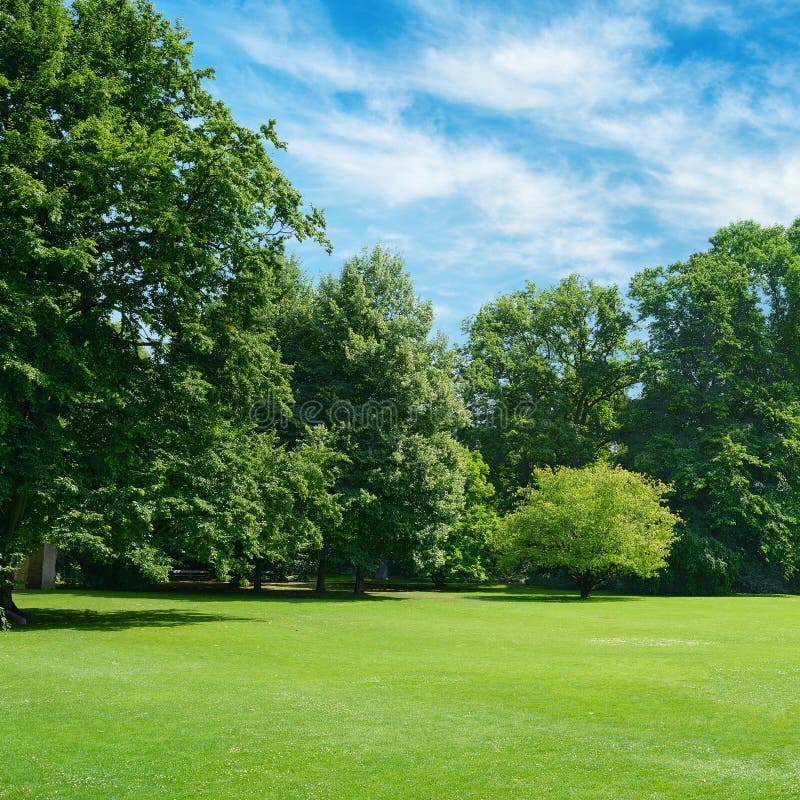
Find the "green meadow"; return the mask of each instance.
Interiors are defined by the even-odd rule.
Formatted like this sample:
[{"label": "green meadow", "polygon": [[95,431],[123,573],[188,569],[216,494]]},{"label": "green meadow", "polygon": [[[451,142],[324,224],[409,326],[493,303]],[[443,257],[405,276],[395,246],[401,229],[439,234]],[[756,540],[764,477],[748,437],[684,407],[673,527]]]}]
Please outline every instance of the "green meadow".
[{"label": "green meadow", "polygon": [[0,783],[3,798],[363,798],[367,800],[517,798],[722,798],[800,798],[800,598],[782,596],[706,598],[631,597],[602,594],[587,602],[553,592],[499,588],[470,592],[385,592],[358,601],[341,592],[324,599],[296,591],[263,595],[144,594],[65,591],[20,593],[19,601],[30,613],[30,625],[0,637],[3,694],[0,708],[6,740]]}]

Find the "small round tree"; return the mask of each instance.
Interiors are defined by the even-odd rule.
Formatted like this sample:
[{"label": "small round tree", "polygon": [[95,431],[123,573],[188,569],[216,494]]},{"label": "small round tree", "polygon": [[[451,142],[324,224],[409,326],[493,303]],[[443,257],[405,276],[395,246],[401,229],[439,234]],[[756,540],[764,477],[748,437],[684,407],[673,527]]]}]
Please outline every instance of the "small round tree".
[{"label": "small round tree", "polygon": [[505,549],[512,562],[525,568],[562,567],[578,585],[583,600],[611,578],[626,574],[649,578],[665,566],[679,518],[667,508],[665,498],[670,486],[648,477],[601,463],[581,469],[565,468],[535,470],[532,487],[522,492],[519,507],[503,521]]}]

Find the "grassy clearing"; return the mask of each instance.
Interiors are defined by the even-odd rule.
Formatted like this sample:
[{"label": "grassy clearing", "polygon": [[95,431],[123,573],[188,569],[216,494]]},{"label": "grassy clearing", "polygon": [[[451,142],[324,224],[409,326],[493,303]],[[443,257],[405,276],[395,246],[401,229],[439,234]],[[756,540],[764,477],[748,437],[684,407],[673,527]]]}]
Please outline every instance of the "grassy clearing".
[{"label": "grassy clearing", "polygon": [[486,798],[681,798],[800,798],[800,597],[636,598],[602,595],[585,604],[555,593],[501,589],[467,593],[390,593],[356,602],[347,597],[159,595],[62,591],[19,595],[19,604],[29,610],[31,625],[0,638],[3,690],[0,711],[7,742],[0,772],[0,798],[362,798],[366,800]]}]

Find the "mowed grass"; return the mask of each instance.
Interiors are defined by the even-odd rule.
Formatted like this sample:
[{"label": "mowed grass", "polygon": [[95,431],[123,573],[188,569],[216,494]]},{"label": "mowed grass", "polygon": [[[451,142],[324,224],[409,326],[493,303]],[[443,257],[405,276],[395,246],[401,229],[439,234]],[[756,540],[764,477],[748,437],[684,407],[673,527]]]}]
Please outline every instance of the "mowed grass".
[{"label": "mowed grass", "polygon": [[343,798],[372,800],[486,798],[681,798],[799,798],[800,787],[800,597],[641,598],[601,595],[588,602],[549,592],[495,589],[468,593],[385,593],[356,602],[341,594],[328,599],[269,594],[265,597],[77,592],[22,593],[17,601],[30,612],[30,626],[0,637],[4,750],[0,766],[0,798]]}]

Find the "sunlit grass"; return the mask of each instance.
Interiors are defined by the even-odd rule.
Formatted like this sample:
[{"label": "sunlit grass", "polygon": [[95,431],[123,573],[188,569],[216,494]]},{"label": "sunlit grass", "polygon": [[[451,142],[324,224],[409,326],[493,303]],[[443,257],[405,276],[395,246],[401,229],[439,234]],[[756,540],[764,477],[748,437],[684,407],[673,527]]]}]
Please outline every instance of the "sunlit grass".
[{"label": "sunlit grass", "polygon": [[469,593],[391,592],[356,602],[343,593],[326,599],[288,594],[275,596],[154,595],[63,591],[19,594],[18,603],[30,612],[30,626],[0,637],[3,684],[0,713],[6,738],[0,774],[0,798],[363,798],[369,800],[408,798],[614,798],[800,798],[800,597],[636,598],[602,595],[586,603],[558,593],[500,589]]}]

